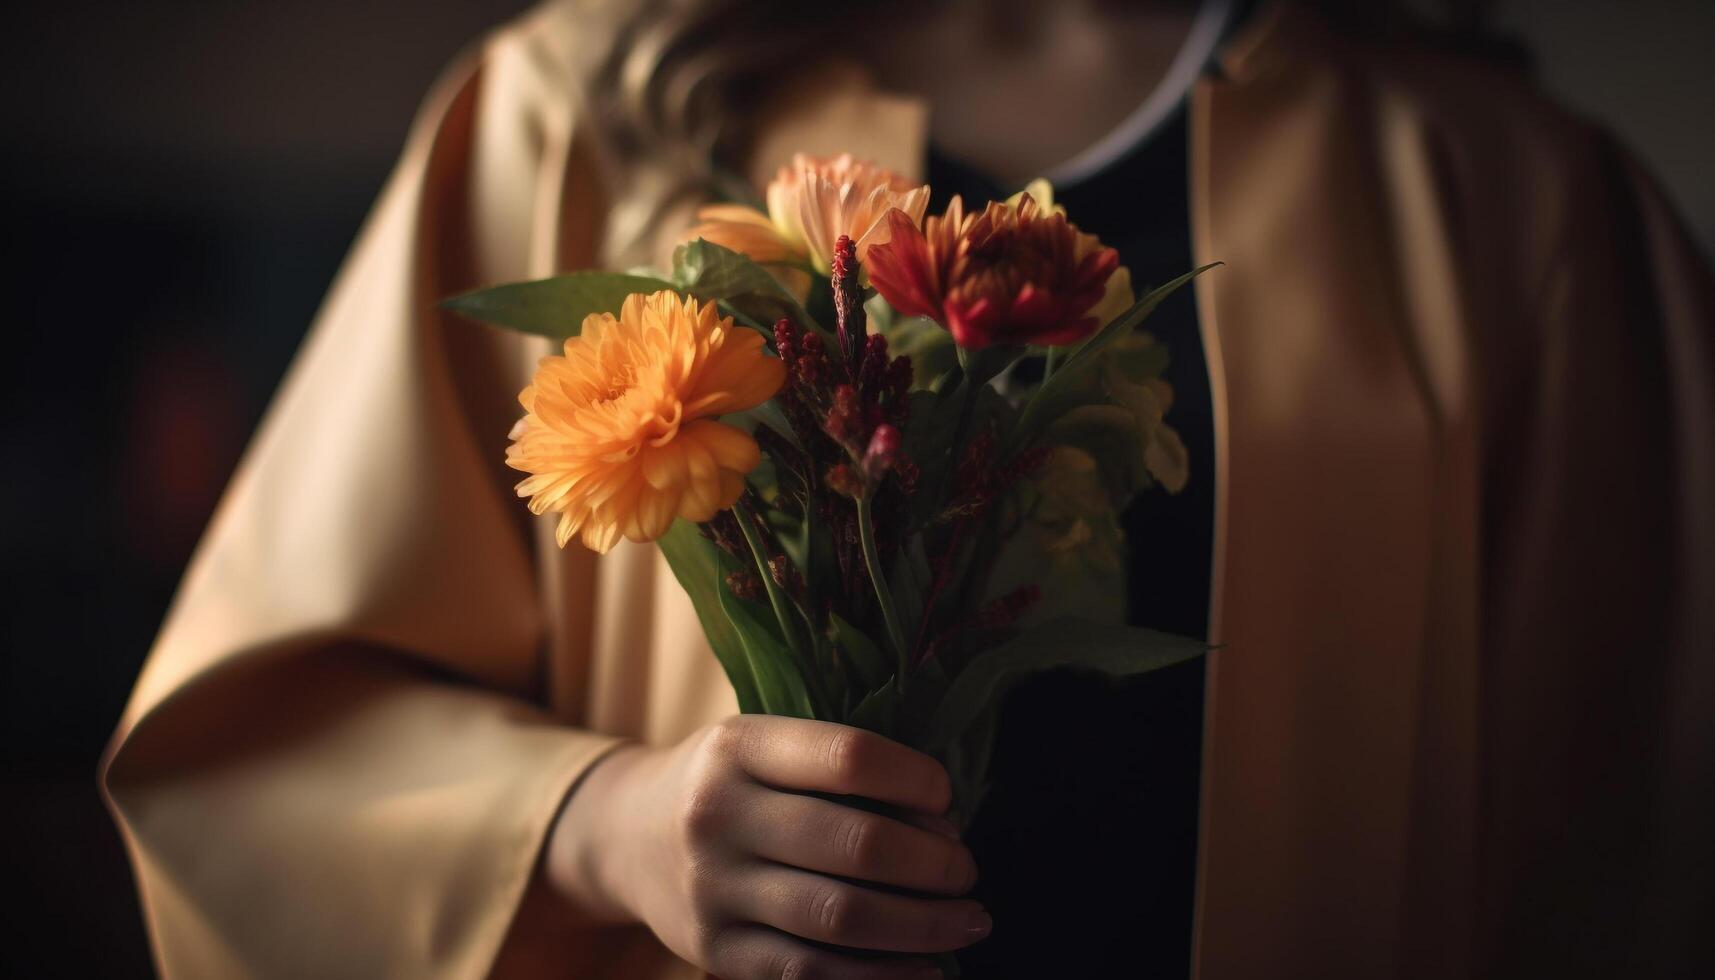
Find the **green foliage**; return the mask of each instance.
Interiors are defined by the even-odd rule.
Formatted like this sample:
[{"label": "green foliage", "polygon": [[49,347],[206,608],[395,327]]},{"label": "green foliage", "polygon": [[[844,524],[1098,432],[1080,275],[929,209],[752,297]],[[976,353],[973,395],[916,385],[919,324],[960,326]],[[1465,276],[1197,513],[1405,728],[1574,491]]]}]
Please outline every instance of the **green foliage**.
[{"label": "green foliage", "polygon": [[795,655],[780,636],[773,614],[760,605],[735,598],[725,584],[726,575],[739,569],[741,565],[702,536],[695,525],[680,519],[657,542],[679,582],[691,600],[706,638],[733,686],[742,712],[818,718]]},{"label": "green foliage", "polygon": [[933,577],[921,533],[907,536],[899,553],[895,556],[888,580],[903,631],[908,643],[917,636],[921,628],[927,598],[932,585]]},{"label": "green foliage", "polygon": [[1109,358],[1123,373],[1125,377],[1135,380],[1162,377],[1170,363],[1170,352],[1166,346],[1156,341],[1147,331],[1135,330],[1131,335],[1120,339],[1113,344],[1109,352]]},{"label": "green foliage", "polygon": [[959,364],[966,377],[965,383],[985,391],[992,380],[1005,374],[1024,357],[1029,348],[1022,345],[994,345],[973,352],[959,347]]},{"label": "green foliage", "polygon": [[[918,485],[922,488],[943,487],[950,478],[953,465],[951,413],[956,410],[958,392],[947,393],[925,390],[915,390],[908,397],[910,421],[903,430],[902,453],[919,467]],[[940,505],[937,493],[920,492],[913,495],[908,502],[909,523],[912,528],[920,528],[929,522]]]},{"label": "green foliage", "polygon": [[844,718],[843,723],[887,736],[899,740],[901,724],[900,711],[905,699],[899,690],[896,678],[889,676],[885,682],[862,698],[852,711]]},{"label": "green foliage", "polygon": [[[942,327],[926,319],[900,317],[878,296],[865,303],[871,329],[887,336],[892,354],[911,357],[915,375],[902,451],[918,467],[917,491],[906,503],[903,525],[887,529],[885,569],[867,494],[860,505],[859,542],[879,589],[854,606],[831,592],[850,580],[839,566],[833,536],[803,496],[802,461],[769,459],[749,477],[764,502],[760,525],[739,514],[750,555],[737,560],[679,520],[659,542],[745,712],[837,720],[879,732],[936,754],[953,774],[958,812],[969,819],[981,800],[1002,700],[1015,683],[1038,671],[1074,668],[1117,678],[1146,672],[1204,654],[1203,643],[1118,625],[1124,559],[1117,514],[1136,492],[1156,481],[1174,489],[1185,473],[1184,447],[1163,419],[1169,394],[1152,380],[1166,365],[1166,351],[1135,330],[1162,300],[1209,267],[1204,266],[1150,293],[1079,346],[1055,352],[1046,377],[1018,408],[1019,380],[1003,395],[989,380],[1032,376],[1014,367],[1027,352],[1021,346],[963,353]],[[737,321],[768,334],[781,316],[820,333],[831,349],[831,298],[825,278],[813,277],[802,300],[774,272],[723,246],[699,239],[676,250],[671,277],[585,272],[474,291],[448,300],[442,306],[472,319],[557,340],[575,336],[590,313],[617,314],[627,295],[664,290],[716,302]],[[1014,484],[1006,498],[951,500],[958,462],[974,439],[987,431],[999,440],[991,466],[1006,466],[1033,444],[1059,447],[1049,460]],[[948,633],[947,648],[901,678],[901,666],[920,655],[921,640],[971,619],[986,601],[1015,587],[1042,585],[1045,597],[1021,616]],[[778,401],[724,419],[751,432],[765,426],[795,446],[798,441]],[[784,554],[802,572],[803,588],[782,586],[753,555]],[[740,570],[760,578],[768,603],[740,599],[726,584]]]},{"label": "green foliage", "polygon": [[753,433],[757,425],[762,425],[781,436],[790,444],[796,446],[799,441],[777,400],[771,399],[743,412],[733,413],[721,417],[722,421],[738,426]]},{"label": "green foliage", "polygon": [[673,280],[679,289],[704,300],[720,300],[761,330],[769,333],[775,320],[785,317],[804,327],[828,334],[810,315],[799,301],[766,269],[743,255],[702,238],[678,247],[674,254]]},{"label": "green foliage", "polygon": [[782,639],[773,624],[774,617],[757,604],[739,599],[721,584],[716,591],[723,611],[739,642],[749,666],[764,713],[799,718],[817,718],[816,712],[793,653]]},{"label": "green foliage", "polygon": [[873,691],[883,687],[891,681],[895,665],[868,635],[835,613],[830,613],[829,617],[834,643],[863,690]]},{"label": "green foliage", "polygon": [[728,617],[722,599],[727,590],[723,577],[738,566],[699,532],[697,525],[678,519],[657,542],[676,578],[691,600],[706,638],[734,688],[743,713],[769,713],[748,654],[736,627]]},{"label": "green foliage", "polygon": [[1109,361],[1092,378],[1095,394],[1088,403],[1075,406],[1047,426],[1048,441],[1058,447],[1074,447],[1084,450],[1095,460],[1116,508],[1122,508],[1140,491],[1152,484],[1148,451],[1164,421],[1166,388],[1133,382],[1117,365]]},{"label": "green foliage", "polygon": [[1082,451],[1060,449],[1051,461],[1017,486],[1006,505],[1017,512],[1005,520],[1017,529],[1010,537],[989,539],[998,545],[983,558],[988,584],[968,601],[976,606],[1032,584],[1043,587],[1040,598],[1025,609],[1017,625],[1027,625],[1060,616],[1070,616],[1102,623],[1123,623],[1125,607],[1125,573],[1129,562],[1118,510],[1103,482],[1099,463]]},{"label": "green foliage", "polygon": [[562,341],[579,333],[586,317],[598,313],[618,314],[626,297],[634,293],[647,294],[674,287],[666,281],[651,276],[587,271],[579,271],[541,280],[503,285],[471,291],[442,301],[442,307],[477,321]]},{"label": "green foliage", "polygon": [[441,302],[442,307],[481,322],[559,340],[578,335],[585,317],[596,312],[617,315],[627,295],[670,290],[706,301],[719,301],[724,311],[742,323],[771,334],[773,321],[785,316],[810,329],[826,332],[765,268],[724,247],[700,239],[682,246],[675,253],[672,281],[645,275],[588,271],[573,272],[541,280],[503,285],[471,291]]},{"label": "green foliage", "polygon": [[1032,443],[1046,425],[1084,401],[1086,373],[1096,369],[1101,360],[1100,355],[1117,341],[1130,335],[1164,299],[1202,273],[1221,263],[1213,263],[1194,270],[1148,293],[1125,313],[1108,324],[1065,357],[1053,374],[1047,378],[1025,406],[1012,442],[1016,449]]}]

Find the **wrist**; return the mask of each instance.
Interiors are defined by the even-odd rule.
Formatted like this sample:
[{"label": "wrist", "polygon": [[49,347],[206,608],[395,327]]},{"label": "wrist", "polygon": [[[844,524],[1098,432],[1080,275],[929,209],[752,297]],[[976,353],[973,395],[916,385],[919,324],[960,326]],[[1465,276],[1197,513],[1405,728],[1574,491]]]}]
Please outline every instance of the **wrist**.
[{"label": "wrist", "polygon": [[651,752],[642,745],[621,745],[596,762],[574,786],[553,828],[546,852],[546,874],[554,890],[576,904],[583,913],[598,921],[627,922],[640,920],[627,889],[624,870],[633,863],[626,857],[627,823],[621,815],[633,809],[626,800],[639,769]]}]

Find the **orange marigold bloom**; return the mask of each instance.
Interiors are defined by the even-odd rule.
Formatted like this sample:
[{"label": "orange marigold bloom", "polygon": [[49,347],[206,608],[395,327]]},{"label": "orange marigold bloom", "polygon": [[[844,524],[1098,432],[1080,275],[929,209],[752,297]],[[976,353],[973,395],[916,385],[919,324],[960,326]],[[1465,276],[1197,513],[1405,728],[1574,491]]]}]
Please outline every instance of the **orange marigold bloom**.
[{"label": "orange marigold bloom", "polygon": [[1099,315],[1110,280],[1118,268],[1118,253],[1069,223],[1063,214],[1043,209],[1029,193],[1012,203],[992,202],[982,213],[969,216],[956,196],[942,216],[927,218],[921,230],[907,214],[890,213],[891,241],[871,249],[868,268],[871,284],[901,315],[929,317],[949,329],[957,345],[974,351],[995,344],[1065,345],[1083,339],[1101,326]]},{"label": "orange marigold bloom", "polygon": [[749,409],[771,398],[784,383],[784,365],[765,352],[763,335],[719,316],[714,301],[702,305],[666,290],[649,295],[633,294],[624,301],[619,318],[597,313],[585,319],[579,336],[566,339],[563,356],[546,356],[519,400],[527,413],[514,428],[506,464],[530,475],[515,487],[535,514],[559,513],[556,539],[562,547],[576,534],[589,549],[606,554],[622,537],[639,542],[659,539],[676,517],[701,523],[734,504],[743,490],[744,476],[760,462],[759,446],[750,434],[713,417]]},{"label": "orange marigold bloom", "polygon": [[928,202],[929,188],[867,161],[858,160],[848,154],[822,159],[801,153],[779,171],[766,190],[767,214],[743,205],[715,205],[698,209],[699,223],[686,235],[686,240],[702,238],[741,253],[757,262],[778,264],[808,261],[822,276],[830,272],[835,240],[843,234],[856,243],[860,261],[871,245],[886,241],[891,229],[886,219],[891,209],[899,209],[914,222],[921,221]]}]

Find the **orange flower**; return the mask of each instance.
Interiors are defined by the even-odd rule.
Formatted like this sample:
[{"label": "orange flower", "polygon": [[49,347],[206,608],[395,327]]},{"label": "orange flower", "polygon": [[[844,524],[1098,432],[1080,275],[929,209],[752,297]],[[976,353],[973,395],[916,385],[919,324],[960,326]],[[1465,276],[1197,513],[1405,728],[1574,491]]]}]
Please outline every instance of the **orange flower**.
[{"label": "orange flower", "polygon": [[619,317],[596,313],[585,319],[580,335],[565,340],[564,356],[546,356],[519,400],[527,413],[514,428],[506,464],[530,475],[515,487],[535,514],[559,513],[556,539],[562,547],[576,534],[587,548],[606,554],[622,537],[639,542],[660,538],[676,517],[701,523],[734,504],[743,490],[744,476],[760,462],[759,446],[745,430],[714,420],[714,416],[747,410],[773,397],[785,380],[783,363],[765,353],[763,335],[718,316],[715,302],[701,305],[665,290],[650,295],[634,294],[625,299]]},{"label": "orange flower", "polygon": [[930,190],[891,171],[845,154],[831,158],[817,158],[799,153],[779,171],[766,190],[767,214],[743,205],[715,205],[698,209],[699,224],[688,233],[685,240],[702,238],[741,253],[759,263],[784,264],[807,262],[822,276],[830,272],[835,240],[843,234],[856,242],[860,261],[871,245],[886,241],[891,229],[886,219],[890,209],[899,209],[914,222],[922,220]]},{"label": "orange flower", "polygon": [[1063,213],[1046,211],[1028,192],[1011,203],[991,202],[980,215],[966,215],[961,199],[955,197],[943,216],[927,218],[921,230],[907,214],[890,213],[890,241],[871,250],[868,269],[871,282],[895,310],[907,316],[927,316],[948,329],[957,345],[974,351],[994,344],[1064,345],[1083,339],[1100,327],[1105,294],[1118,267],[1118,253],[1069,223]]}]

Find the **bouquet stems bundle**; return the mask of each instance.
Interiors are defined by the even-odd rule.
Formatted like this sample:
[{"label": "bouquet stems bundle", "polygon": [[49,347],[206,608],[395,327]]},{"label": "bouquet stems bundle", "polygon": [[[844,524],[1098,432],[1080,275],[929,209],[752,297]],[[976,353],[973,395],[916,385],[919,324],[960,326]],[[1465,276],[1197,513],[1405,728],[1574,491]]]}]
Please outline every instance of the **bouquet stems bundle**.
[{"label": "bouquet stems bundle", "polygon": [[712,205],[664,274],[583,272],[467,293],[446,305],[478,320],[559,340],[520,399],[526,413],[513,432],[507,463],[527,474],[517,489],[535,513],[557,515],[558,540],[606,553],[622,539],[657,543],[690,599],[744,711],[821,719],[867,728],[939,757],[953,777],[956,816],[967,822],[980,802],[1001,700],[1009,686],[1035,671],[1068,667],[1117,676],[1149,671],[1204,654],[1203,643],[1122,625],[1125,564],[1117,516],[1134,496],[1157,484],[1176,492],[1186,477],[1184,446],[1164,419],[1172,394],[1159,378],[1166,354],[1137,328],[1160,301],[1202,269],[1135,298],[1116,253],[1071,224],[1044,183],[970,214],[956,198],[942,215],[924,216],[930,190],[851,158],[798,157],[768,188],[766,206]]}]

